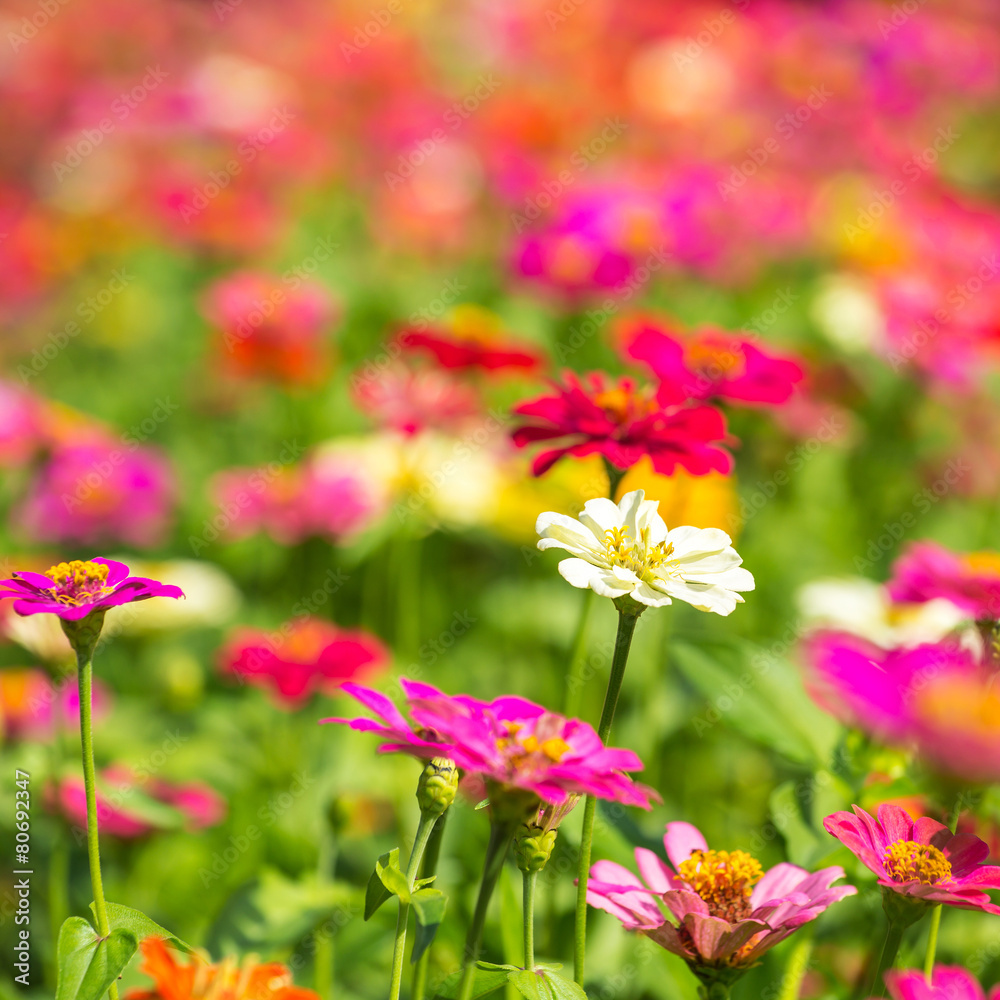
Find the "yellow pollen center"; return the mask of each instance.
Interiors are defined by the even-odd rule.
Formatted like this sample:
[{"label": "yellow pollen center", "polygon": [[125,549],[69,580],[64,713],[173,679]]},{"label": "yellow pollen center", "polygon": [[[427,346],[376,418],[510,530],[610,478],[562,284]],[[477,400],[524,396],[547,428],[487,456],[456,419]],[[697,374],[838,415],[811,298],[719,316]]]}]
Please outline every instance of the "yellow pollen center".
[{"label": "yellow pollen center", "polygon": [[604,542],[608,563],[634,571],[642,580],[652,575],[652,571],[663,568],[671,563],[670,558],[674,551],[672,543],[659,542],[651,546],[649,528],[642,529],[638,541],[631,542],[629,527],[606,529]]},{"label": "yellow pollen center", "polygon": [[108,590],[106,585],[109,569],[107,565],[88,561],[75,560],[57,564],[49,568],[45,574],[53,583],[53,593],[56,599],[62,603],[76,605],[104,595]]},{"label": "yellow pollen center", "polygon": [[705,340],[688,343],[685,349],[685,359],[692,368],[714,379],[741,373],[744,366],[744,359],[741,353],[725,344],[711,340]]},{"label": "yellow pollen center", "polygon": [[934,885],[951,878],[952,870],[950,863],[941,851],[932,845],[908,841],[897,841],[891,845],[885,855],[883,862],[889,875],[900,882],[909,882],[916,881],[926,885]]},{"label": "yellow pollen center", "polygon": [[518,736],[524,725],[508,721],[506,725],[509,735],[498,739],[497,744],[500,749],[509,755],[513,763],[520,765],[531,755],[540,755],[554,763],[559,761],[572,747],[559,736],[540,739],[534,735]]},{"label": "yellow pollen center", "polygon": [[678,866],[678,875],[708,906],[711,915],[732,921],[744,918],[753,910],[749,902],[753,885],[763,876],[763,870],[758,860],[743,850],[728,851],[694,850],[690,857]]},{"label": "yellow pollen center", "polygon": [[970,572],[978,576],[991,577],[1000,577],[1000,553],[989,551],[981,551],[968,553],[961,557],[962,562]]}]

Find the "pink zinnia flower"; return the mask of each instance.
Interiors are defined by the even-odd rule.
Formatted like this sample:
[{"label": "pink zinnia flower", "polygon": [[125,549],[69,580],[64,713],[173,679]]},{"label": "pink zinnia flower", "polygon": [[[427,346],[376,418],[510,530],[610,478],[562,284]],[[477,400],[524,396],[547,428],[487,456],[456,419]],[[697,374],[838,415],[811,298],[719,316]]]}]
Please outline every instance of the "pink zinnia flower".
[{"label": "pink zinnia flower", "polygon": [[[638,931],[689,963],[696,975],[717,976],[707,970],[743,970],[753,965],[762,954],[789,936],[795,929],[819,916],[829,905],[858,891],[851,885],[832,887],[832,883],[845,875],[838,865],[811,873],[790,863],[780,863],[765,873],[758,861],[745,851],[711,851],[699,830],[687,822],[667,823],[664,841],[669,867],[650,849],[635,848],[635,856],[641,879],[623,865],[600,860],[591,868],[587,902],[616,916],[626,929]],[[671,921],[663,913],[660,902],[667,908]]]},{"label": "pink zinnia flower", "polygon": [[995,621],[1000,617],[1000,554],[992,552],[956,554],[933,542],[921,541],[909,544],[893,565],[893,574],[888,584],[889,594],[897,602],[922,603],[938,598],[946,599],[977,620]]},{"label": "pink zinnia flower", "polygon": [[[34,668],[2,668],[0,672],[0,719],[4,736],[11,739],[50,740],[58,729],[79,732],[79,692],[77,684],[66,682],[55,686],[44,671]],[[107,714],[110,702],[110,694],[102,682],[94,678],[92,692],[92,714],[95,722]]]},{"label": "pink zinnia flower", "polygon": [[941,903],[1000,915],[1000,907],[992,903],[985,889],[1000,889],[1000,867],[981,864],[989,855],[989,848],[981,839],[969,834],[954,834],[948,827],[929,817],[921,817],[915,821],[900,807],[886,803],[878,808],[877,819],[855,805],[853,814],[845,811],[836,812],[824,820],[824,828],[853,852],[878,878],[878,885],[913,900],[933,904]]},{"label": "pink zinnia flower", "polygon": [[71,444],[57,448],[36,474],[14,516],[21,527],[37,540],[53,543],[69,542],[90,545],[119,542],[142,549],[158,545],[167,533],[174,504],[175,486],[170,464],[159,451],[146,447],[131,448],[118,442]]},{"label": "pink zinnia flower", "polygon": [[[226,803],[214,790],[200,782],[176,783],[160,779],[140,780],[129,768],[117,765],[105,769],[99,777],[97,796],[97,820],[101,833],[123,838],[134,838],[167,827],[149,819],[148,811],[129,804],[133,796],[146,796],[177,809],[182,816],[185,828],[194,831],[218,824],[226,814]],[[63,779],[51,794],[50,803],[72,823],[85,830],[87,823],[86,796],[83,778],[69,777]]]},{"label": "pink zinnia flower", "polygon": [[805,376],[802,367],[792,359],[769,355],[749,340],[710,326],[702,327],[683,339],[667,324],[654,319],[640,317],[627,323],[622,340],[622,350],[627,357],[644,363],[660,382],[656,399],[665,407],[691,399],[702,400],[720,399],[730,403],[776,407],[788,401],[796,385]]},{"label": "pink zinnia flower", "polygon": [[551,713],[541,706],[516,696],[504,696],[487,703],[466,695],[448,696],[430,685],[401,680],[412,725],[388,698],[376,691],[349,683],[342,688],[372,711],[382,720],[333,718],[320,721],[347,723],[354,729],[379,733],[384,739],[379,752],[403,752],[419,758],[449,757],[464,771],[503,789],[533,792],[541,800],[559,806],[571,796],[587,794],[645,808],[651,806],[645,791],[622,772],[642,770],[642,763],[632,751],[605,747],[591,725]]},{"label": "pink zinnia flower", "polygon": [[250,683],[269,689],[279,705],[291,709],[298,708],[317,691],[334,692],[345,682],[373,672],[385,665],[389,657],[387,650],[375,637],[359,630],[344,630],[318,618],[304,617],[270,633],[258,629],[242,628],[235,631],[221,652],[219,658],[222,669]]},{"label": "pink zinnia flower", "polygon": [[130,577],[128,567],[123,563],[99,557],[85,562],[77,560],[53,566],[43,574],[28,572],[15,573],[10,579],[0,581],[0,598],[16,598],[13,607],[18,615],[53,613],[65,621],[79,621],[94,612],[159,596],[180,598],[184,596],[180,588],[141,577]]},{"label": "pink zinnia flower", "polygon": [[885,981],[891,1000],[1000,1000],[1000,986],[994,987],[987,997],[979,981],[965,968],[936,965],[933,970],[930,983],[920,969],[893,969],[885,973]]},{"label": "pink zinnia flower", "polygon": [[554,442],[555,447],[536,456],[531,471],[539,477],[566,454],[582,457],[598,453],[618,469],[627,469],[648,454],[657,473],[669,476],[679,467],[696,476],[713,471],[730,472],[731,458],[719,445],[726,433],[724,417],[711,406],[662,409],[652,397],[652,392],[638,389],[633,381],[625,378],[609,388],[602,373],[590,373],[585,382],[569,371],[564,374],[565,387],[554,383],[555,393],[519,404],[512,412],[529,419],[511,435],[518,448],[538,442]]},{"label": "pink zinnia flower", "polygon": [[42,408],[39,400],[26,390],[10,382],[0,381],[0,467],[9,467],[21,465],[29,459],[39,445],[42,431]]},{"label": "pink zinnia flower", "polygon": [[810,683],[811,692],[819,704],[842,719],[889,743],[914,747],[919,755],[938,769],[974,783],[1000,780],[1000,692],[991,671],[969,650],[952,641],[885,650],[859,637],[843,633],[823,632],[810,637],[803,648],[815,674]]},{"label": "pink zinnia flower", "polygon": [[433,329],[426,331],[406,328],[400,335],[399,342],[405,349],[423,351],[432,355],[440,366],[447,369],[477,369],[492,372],[513,368],[528,371],[536,370],[542,363],[541,355],[532,348],[517,342],[472,335]]}]

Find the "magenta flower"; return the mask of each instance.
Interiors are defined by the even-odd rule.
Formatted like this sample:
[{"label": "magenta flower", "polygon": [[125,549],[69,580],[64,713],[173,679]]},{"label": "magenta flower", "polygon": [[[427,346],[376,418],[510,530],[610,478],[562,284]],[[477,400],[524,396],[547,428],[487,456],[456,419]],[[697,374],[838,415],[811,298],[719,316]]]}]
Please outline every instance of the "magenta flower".
[{"label": "magenta flower", "polygon": [[[34,668],[13,667],[0,669],[0,720],[5,737],[14,740],[22,739],[44,741],[51,740],[59,730],[78,731],[80,712],[79,690],[75,684],[54,685],[44,671]],[[93,718],[97,722],[108,713],[111,700],[110,692],[98,679],[93,684]]]},{"label": "magenta flower", "polygon": [[220,663],[223,669],[246,681],[269,689],[279,705],[289,709],[300,707],[316,691],[335,692],[344,682],[375,671],[388,661],[388,652],[375,637],[360,631],[344,630],[319,619],[307,617],[285,625],[271,633],[259,629],[243,628],[236,630],[220,654]]},{"label": "magenta flower", "polygon": [[565,455],[584,457],[598,453],[618,469],[628,469],[648,454],[657,473],[669,476],[679,467],[696,476],[715,471],[729,473],[732,464],[730,456],[719,446],[727,433],[722,413],[709,406],[662,409],[649,391],[640,390],[632,380],[624,379],[609,387],[602,373],[590,373],[585,381],[569,371],[564,376],[565,387],[554,383],[555,393],[521,403],[512,412],[529,419],[511,435],[517,448],[544,441],[554,446],[536,456],[532,466],[533,475],[540,476]]},{"label": "magenta flower", "polygon": [[989,848],[983,841],[971,834],[955,834],[940,822],[924,816],[915,821],[899,806],[886,803],[878,808],[877,819],[855,805],[853,814],[842,810],[824,819],[824,828],[846,846],[878,877],[878,884],[886,889],[913,900],[933,904],[941,903],[1000,915],[1000,907],[991,902],[985,889],[1000,889],[1000,867],[981,864],[989,855]]},{"label": "magenta flower", "polygon": [[660,382],[657,399],[664,407],[693,399],[706,401],[717,399],[741,405],[778,406],[790,400],[796,384],[804,378],[803,368],[794,360],[767,354],[750,341],[714,327],[703,327],[684,339],[673,334],[667,324],[639,316],[626,324],[623,350],[627,357],[644,363]]},{"label": "magenta flower", "polygon": [[889,594],[896,602],[923,603],[938,598],[944,598],[977,620],[995,621],[1000,618],[1000,554],[989,552],[956,554],[932,542],[920,541],[909,544],[893,566],[893,575],[888,584]]},{"label": "magenta flower", "polygon": [[449,757],[464,771],[502,789],[533,792],[543,802],[560,805],[570,796],[587,794],[649,809],[648,795],[623,772],[642,770],[642,763],[632,751],[605,747],[590,725],[549,712],[541,706],[516,696],[503,696],[489,703],[464,695],[449,697],[430,685],[401,680],[412,725],[388,698],[373,690],[348,683],[342,689],[376,713],[382,722],[364,718],[353,719],[333,718],[321,721],[346,723],[356,730],[376,732],[386,738],[379,751],[408,753],[419,758]]},{"label": "magenta flower", "polygon": [[31,572],[14,573],[11,579],[0,580],[0,598],[14,598],[13,611],[22,616],[50,612],[65,621],[80,621],[92,613],[133,602],[159,596],[180,598],[184,596],[180,588],[141,577],[129,577],[127,566],[123,563],[103,558],[96,558],[86,562],[77,560],[57,564],[42,574]]},{"label": "magenta flower", "polygon": [[919,969],[892,969],[885,974],[885,981],[891,1000],[1000,1000],[1000,986],[993,987],[987,998],[979,981],[964,967],[934,966],[930,983]]},{"label": "magenta flower", "polygon": [[1000,691],[992,678],[992,671],[969,650],[952,641],[886,650],[858,637],[844,633],[824,632],[812,636],[802,647],[814,673],[809,686],[817,702],[845,722],[858,727],[887,743],[916,749],[917,754],[938,770],[971,782],[990,782],[1000,779]]},{"label": "magenta flower", "polygon": [[[626,928],[643,934],[686,961],[699,978],[716,978],[722,969],[738,974],[802,925],[818,917],[829,905],[857,892],[853,885],[831,886],[845,874],[838,865],[812,873],[788,863],[780,863],[765,873],[757,859],[743,851],[711,851],[699,830],[688,822],[667,823],[663,842],[671,865],[666,865],[654,851],[639,847],[634,850],[641,879],[624,866],[608,861],[597,862],[591,869],[587,895],[588,903],[617,917]],[[672,919],[664,915],[661,902]]]}]

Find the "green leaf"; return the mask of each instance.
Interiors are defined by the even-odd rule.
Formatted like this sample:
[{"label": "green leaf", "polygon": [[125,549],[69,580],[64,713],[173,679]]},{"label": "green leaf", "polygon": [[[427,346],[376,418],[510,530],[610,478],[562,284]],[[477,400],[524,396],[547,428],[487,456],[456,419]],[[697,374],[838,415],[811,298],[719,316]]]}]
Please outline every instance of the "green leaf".
[{"label": "green leaf", "polygon": [[446,896],[439,890],[431,888],[422,888],[412,894],[410,902],[415,914],[417,924],[411,958],[411,963],[416,963],[432,941],[444,916],[447,904]]},{"label": "green leaf", "polygon": [[431,884],[437,879],[437,875],[433,875],[428,877],[415,880],[414,885],[415,890]]},{"label": "green leaf", "polygon": [[114,929],[103,939],[83,917],[70,917],[63,924],[60,930],[57,948],[57,982],[55,1000],[99,1000],[116,980],[138,948],[138,940],[132,932],[124,929]]},{"label": "green leaf", "polygon": [[[160,937],[182,952],[191,953],[193,948],[140,911],[117,903],[106,902],[106,911],[110,928],[126,930],[134,935],[139,943],[149,937]],[[95,904],[91,903],[90,908],[96,917]]]},{"label": "green leaf", "polygon": [[380,876],[381,870],[389,865],[398,869],[399,849],[395,848],[389,852],[380,856],[376,863],[375,869],[369,879],[366,894],[364,912],[364,920],[367,921],[379,908],[386,901],[392,896],[392,892],[387,889]]},{"label": "green leaf", "polygon": [[[490,993],[505,985],[511,972],[518,970],[503,966],[496,966],[481,962],[477,964],[471,995],[472,1000]],[[447,976],[438,988],[436,996],[447,1000],[456,1000],[462,979],[462,971]]]},{"label": "green leaf", "polygon": [[402,902],[410,902],[411,895],[409,886],[405,875],[399,868],[391,865],[387,865],[380,868],[376,865],[376,872],[382,883],[389,893],[398,896]]},{"label": "green leaf", "polygon": [[557,976],[544,967],[536,967],[530,970],[521,970],[509,974],[509,982],[528,1000],[588,1000],[585,991],[576,983]]}]

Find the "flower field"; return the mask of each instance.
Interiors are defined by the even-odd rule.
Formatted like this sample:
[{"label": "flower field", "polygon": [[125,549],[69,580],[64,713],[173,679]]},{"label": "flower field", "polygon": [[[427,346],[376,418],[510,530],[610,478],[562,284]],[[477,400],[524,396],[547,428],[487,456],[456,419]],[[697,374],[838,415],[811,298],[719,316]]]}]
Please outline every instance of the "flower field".
[{"label": "flower field", "polygon": [[870,1000],[998,1000],[1000,951],[1000,8],[989,0],[482,0],[284,0],[10,0],[0,26],[0,787],[0,1000],[473,1000]]}]

